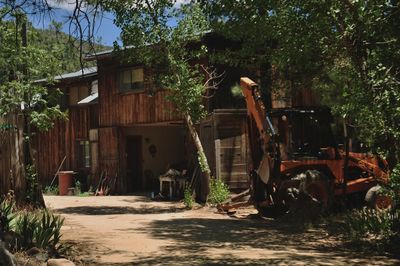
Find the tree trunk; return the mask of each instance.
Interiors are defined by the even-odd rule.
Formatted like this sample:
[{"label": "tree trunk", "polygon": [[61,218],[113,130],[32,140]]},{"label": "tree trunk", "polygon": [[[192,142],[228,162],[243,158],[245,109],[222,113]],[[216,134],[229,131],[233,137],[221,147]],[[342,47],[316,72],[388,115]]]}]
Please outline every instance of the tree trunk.
[{"label": "tree trunk", "polygon": [[25,176],[24,150],[24,143],[23,120],[20,114],[12,114],[12,125],[16,127],[16,128],[11,135],[12,139],[11,143],[12,145],[10,153],[11,157],[11,171],[13,184],[12,188],[13,188],[17,205],[21,205],[25,202],[26,198],[26,194],[27,188]]},{"label": "tree trunk", "polygon": [[[202,203],[206,203],[208,195],[210,191],[210,178],[211,178],[210,174],[209,165],[205,156],[204,150],[201,141],[192,121],[191,116],[188,114],[184,114],[185,120],[193,141],[197,150],[199,157],[202,156],[206,159],[201,162],[200,163],[199,161],[202,174],[201,177],[201,185],[200,189],[201,193],[200,192],[199,198]],[[198,159],[201,160],[201,158]]]}]

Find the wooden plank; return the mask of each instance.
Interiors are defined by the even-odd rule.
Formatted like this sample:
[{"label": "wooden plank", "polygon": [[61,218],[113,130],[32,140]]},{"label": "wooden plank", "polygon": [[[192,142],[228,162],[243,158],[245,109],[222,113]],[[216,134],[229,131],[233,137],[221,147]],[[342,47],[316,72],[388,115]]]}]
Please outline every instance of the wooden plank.
[{"label": "wooden plank", "polygon": [[247,173],[245,172],[231,173],[233,172],[228,173],[226,172],[222,172],[220,178],[228,182],[245,182],[248,180],[247,175]]},{"label": "wooden plank", "polygon": [[215,165],[216,170],[215,174],[217,178],[220,178],[221,176],[221,155],[220,153],[221,149],[220,145],[220,141],[221,140],[217,139],[215,141],[215,156],[216,160]]},{"label": "wooden plank", "polygon": [[242,143],[242,138],[240,134],[239,136],[233,137],[228,138],[220,139],[221,143],[221,148],[237,148],[241,149]]},{"label": "wooden plank", "polygon": [[245,172],[246,174],[247,169],[247,165],[244,163],[234,164],[226,163],[222,163],[221,166],[221,171],[226,172]]},{"label": "wooden plank", "polygon": [[248,182],[236,181],[231,181],[233,182],[228,181],[227,183],[230,188],[233,189],[244,189],[249,187],[249,183]]}]

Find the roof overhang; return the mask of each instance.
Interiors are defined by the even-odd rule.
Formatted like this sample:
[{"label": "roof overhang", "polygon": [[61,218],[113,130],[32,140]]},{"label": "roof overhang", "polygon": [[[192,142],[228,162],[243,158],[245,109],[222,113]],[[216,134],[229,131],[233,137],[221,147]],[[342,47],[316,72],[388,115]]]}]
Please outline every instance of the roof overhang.
[{"label": "roof overhang", "polygon": [[97,103],[98,95],[98,93],[93,93],[95,94],[92,94],[78,102],[78,105],[85,105]]}]

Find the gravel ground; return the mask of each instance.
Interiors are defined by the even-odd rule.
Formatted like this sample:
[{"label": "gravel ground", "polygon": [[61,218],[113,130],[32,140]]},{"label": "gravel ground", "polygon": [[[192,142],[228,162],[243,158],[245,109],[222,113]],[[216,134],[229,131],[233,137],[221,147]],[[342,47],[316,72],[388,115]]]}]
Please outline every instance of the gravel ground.
[{"label": "gravel ground", "polygon": [[215,209],[206,207],[188,211],[184,207],[182,203],[150,201],[145,195],[131,196],[84,197],[56,196],[45,196],[46,205],[66,218],[62,231],[64,241],[74,244],[74,248],[79,254],[75,259],[78,265],[155,265],[159,264],[176,265],[205,265],[231,264],[242,265],[246,264],[275,265],[400,265],[400,261],[385,256],[353,251],[336,238],[322,229],[314,229],[300,230],[273,220],[266,220],[257,218],[255,209],[249,208],[240,211],[233,216],[217,213]]}]

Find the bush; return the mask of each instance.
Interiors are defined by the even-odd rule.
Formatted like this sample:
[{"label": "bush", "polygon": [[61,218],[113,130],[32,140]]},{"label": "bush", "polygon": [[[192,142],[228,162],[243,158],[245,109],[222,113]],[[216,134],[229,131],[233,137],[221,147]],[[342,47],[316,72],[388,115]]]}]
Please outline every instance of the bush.
[{"label": "bush", "polygon": [[38,182],[38,175],[35,166],[31,165],[28,165],[25,170],[25,178],[27,182],[27,196],[28,202],[29,202],[34,205],[40,206],[42,205],[38,204],[40,201],[39,194],[41,197],[41,190],[40,186]]},{"label": "bush", "polygon": [[210,186],[210,192],[209,197],[208,199],[211,204],[219,204],[223,202],[229,198],[230,192],[228,187],[221,179],[215,178],[216,179],[211,179]]},{"label": "bush", "polygon": [[191,187],[186,187],[184,191],[184,197],[183,201],[185,206],[187,207],[185,208],[192,209],[193,207],[194,201],[191,189],[189,188]]},{"label": "bush", "polygon": [[75,195],[80,195],[82,192],[82,185],[80,181],[76,181],[75,184],[75,192],[74,190]]},{"label": "bush", "polygon": [[398,236],[400,227],[400,211],[393,212],[388,210],[380,210],[370,209],[365,207],[362,209],[353,211],[345,217],[345,221],[347,226],[347,230],[351,239],[362,240],[380,240],[385,241],[390,240],[393,236]]},{"label": "bush", "polygon": [[389,181],[386,187],[389,193],[392,197],[394,201],[395,205],[397,205],[398,208],[400,203],[400,164],[397,164],[395,168],[392,170]]},{"label": "bush", "polygon": [[59,190],[58,186],[54,185],[50,186],[46,186],[44,190],[44,194],[49,195],[58,195],[59,191]]}]

